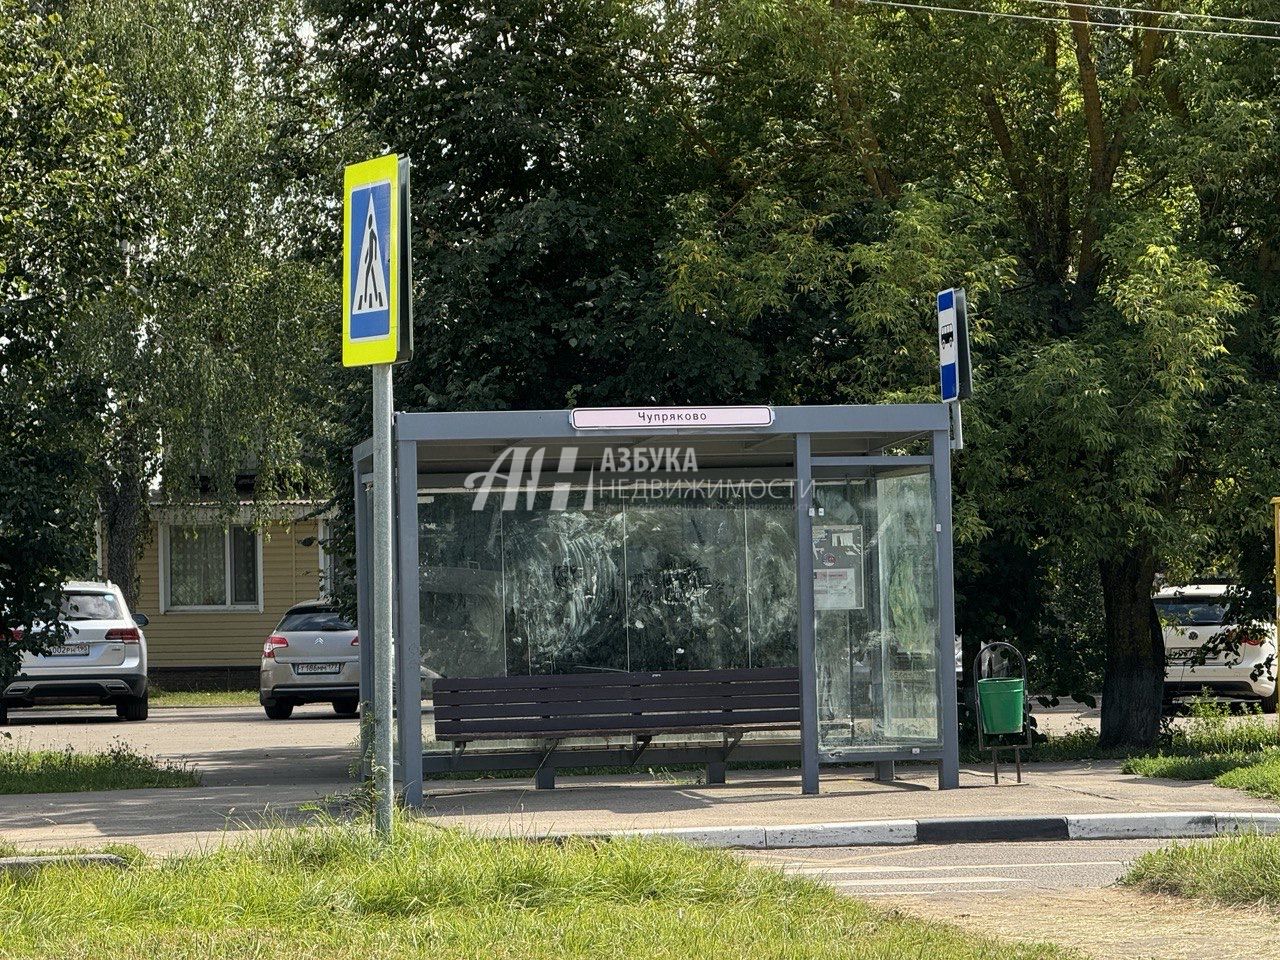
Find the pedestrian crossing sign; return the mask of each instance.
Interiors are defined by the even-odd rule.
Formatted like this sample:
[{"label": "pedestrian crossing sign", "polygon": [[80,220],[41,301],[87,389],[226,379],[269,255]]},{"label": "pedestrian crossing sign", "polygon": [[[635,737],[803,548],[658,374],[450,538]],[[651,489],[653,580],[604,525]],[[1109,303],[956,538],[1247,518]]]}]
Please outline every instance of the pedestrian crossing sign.
[{"label": "pedestrian crossing sign", "polygon": [[394,154],[346,167],[344,181],[343,358],[344,366],[360,366],[400,362],[409,358],[412,334],[408,213],[408,161]]}]

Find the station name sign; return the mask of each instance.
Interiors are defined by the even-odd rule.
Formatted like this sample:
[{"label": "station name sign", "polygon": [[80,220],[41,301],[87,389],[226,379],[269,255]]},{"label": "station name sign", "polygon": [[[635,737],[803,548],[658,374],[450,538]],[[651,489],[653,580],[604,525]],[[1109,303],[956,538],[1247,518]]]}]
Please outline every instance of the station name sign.
[{"label": "station name sign", "polygon": [[571,427],[581,430],[629,430],[659,428],[705,427],[731,428],[739,427],[764,427],[772,425],[774,418],[773,409],[767,406],[711,406],[707,407],[637,407],[615,408],[577,408],[570,412]]}]

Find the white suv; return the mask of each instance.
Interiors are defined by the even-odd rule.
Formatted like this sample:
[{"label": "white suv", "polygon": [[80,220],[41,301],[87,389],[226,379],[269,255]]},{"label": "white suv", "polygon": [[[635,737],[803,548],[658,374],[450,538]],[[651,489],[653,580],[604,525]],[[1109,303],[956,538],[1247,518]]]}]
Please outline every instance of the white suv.
[{"label": "white suv", "polygon": [[0,694],[0,722],[6,722],[8,709],[43,704],[90,704],[115,705],[118,718],[131,721],[146,720],[148,715],[147,648],[141,628],[149,621],[143,614],[131,615],[121,591],[114,584],[97,582],[71,582],[64,585],[60,617],[67,627],[66,637],[40,655],[24,654],[18,673]]},{"label": "white suv", "polygon": [[1165,699],[1196,695],[1207,689],[1211,696],[1260,701],[1263,711],[1276,713],[1278,695],[1277,674],[1280,669],[1276,659],[1277,645],[1274,624],[1247,630],[1227,621],[1232,587],[1222,584],[1195,584],[1161,589],[1153,599],[1162,622],[1166,658]]}]

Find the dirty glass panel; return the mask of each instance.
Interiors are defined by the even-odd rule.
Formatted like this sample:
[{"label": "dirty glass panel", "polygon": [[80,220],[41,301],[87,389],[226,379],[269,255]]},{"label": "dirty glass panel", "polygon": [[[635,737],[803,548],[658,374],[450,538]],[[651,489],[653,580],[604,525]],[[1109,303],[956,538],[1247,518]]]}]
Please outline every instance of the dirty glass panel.
[{"label": "dirty glass panel", "polygon": [[419,533],[421,648],[422,664],[430,674],[449,676],[494,676],[508,673],[508,652],[504,637],[502,561],[502,531],[500,501],[492,498],[482,510],[473,510],[473,493],[435,493],[419,495]]},{"label": "dirty glass panel", "polygon": [[789,485],[784,496],[771,499],[753,499],[743,514],[747,533],[746,568],[748,590],[748,608],[749,644],[747,666],[758,668],[793,666],[797,664],[796,542],[796,519]]},{"label": "dirty glass panel", "polygon": [[531,506],[522,497],[514,510],[502,510],[502,498],[492,497],[476,512],[472,492],[420,494],[421,621],[423,666],[438,675],[479,676],[575,672],[783,666],[796,664],[795,523],[789,484],[774,492],[733,490],[653,498],[595,495],[588,509],[576,490],[567,510],[553,509],[554,492],[539,493]]},{"label": "dirty glass panel", "polygon": [[507,511],[501,515],[503,529],[505,610],[508,672],[543,673],[625,671],[629,669],[624,604],[623,510],[619,502],[595,500],[592,510],[551,510],[552,492],[539,493],[532,508]]},{"label": "dirty glass panel", "polygon": [[936,557],[932,485],[928,473],[880,478],[876,487],[880,520],[879,555],[881,625],[886,641],[885,678],[885,734],[892,740],[907,743],[938,740],[937,687],[938,616],[935,561]]},{"label": "dirty glass panel", "polygon": [[715,669],[748,665],[746,553],[746,532],[743,521],[744,506],[741,497],[703,495],[631,502],[626,511],[627,624],[630,634],[631,670]]},{"label": "dirty glass panel", "polygon": [[936,683],[937,625],[932,486],[928,472],[821,483],[816,486],[813,534],[820,749],[827,752],[885,745],[933,745],[938,739]]}]

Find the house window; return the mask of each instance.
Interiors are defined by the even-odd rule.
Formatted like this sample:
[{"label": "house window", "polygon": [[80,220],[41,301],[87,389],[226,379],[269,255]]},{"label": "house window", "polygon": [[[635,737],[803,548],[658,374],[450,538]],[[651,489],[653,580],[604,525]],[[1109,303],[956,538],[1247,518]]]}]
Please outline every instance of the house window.
[{"label": "house window", "polygon": [[168,526],[166,583],[168,608],[256,608],[260,606],[259,551],[259,536],[252,527],[181,526]]}]

